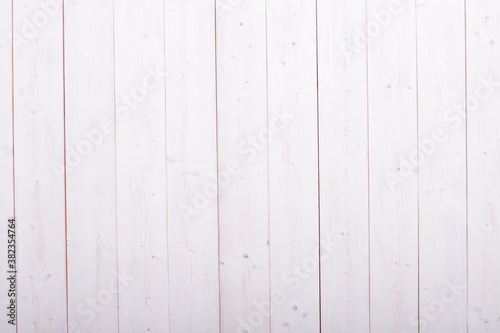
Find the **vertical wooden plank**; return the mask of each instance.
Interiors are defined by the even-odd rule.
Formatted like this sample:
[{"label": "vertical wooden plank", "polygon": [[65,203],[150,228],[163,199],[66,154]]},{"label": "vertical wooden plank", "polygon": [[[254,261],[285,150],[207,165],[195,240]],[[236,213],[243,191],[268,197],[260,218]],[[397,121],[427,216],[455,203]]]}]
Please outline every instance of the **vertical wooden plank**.
[{"label": "vertical wooden plank", "polygon": [[367,64],[365,43],[353,53],[354,39],[358,29],[366,24],[366,2],[343,2],[328,0],[318,0],[318,41],[319,115],[320,211],[322,252],[321,271],[321,327],[323,332],[369,332],[369,256],[368,167],[367,96]]},{"label": "vertical wooden plank", "polygon": [[164,45],[164,0],[157,0],[145,2],[138,0],[115,1],[115,69],[117,130],[116,135],[118,247],[118,268],[132,275],[132,280],[119,294],[119,310],[120,330],[135,332],[169,332],[169,327],[167,219],[166,205],[167,199],[165,140],[165,94],[164,69],[165,64]]},{"label": "vertical wooden plank", "polygon": [[414,1],[369,0],[368,5],[368,12],[365,32],[368,37],[368,81],[370,192],[370,303],[371,332],[418,332],[418,321],[414,325],[411,318],[418,315],[418,216],[416,167],[406,171],[406,160],[417,148],[417,103],[415,5]]},{"label": "vertical wooden plank", "polygon": [[[270,241],[271,251],[271,290],[283,294],[271,296],[273,302],[281,303],[272,314],[271,332],[320,332],[319,267],[318,155],[317,116],[316,19],[316,1],[277,0],[267,2],[268,61],[269,109],[284,113],[290,114],[293,119],[287,119],[288,124],[269,146]],[[274,115],[270,111],[269,122]]]},{"label": "vertical wooden plank", "polygon": [[[452,128],[447,121],[448,110],[457,106],[462,109],[454,111],[463,116],[465,100],[465,36],[464,1],[452,2],[440,0],[436,1],[421,2],[417,3],[418,59],[419,148],[431,152],[421,154],[419,172],[420,258],[420,321],[421,331],[430,332],[454,331],[458,333],[467,331],[467,298],[466,291],[461,289],[466,283],[466,143],[465,122],[461,122],[456,128]],[[435,140],[435,133],[440,133]]]},{"label": "vertical wooden plank", "polygon": [[65,67],[66,131],[67,211],[68,239],[68,310],[70,330],[85,332],[118,332],[118,297],[116,287],[120,282],[117,276],[116,249],[116,193],[115,170],[114,109],[113,17],[113,3],[95,0],[80,2],[68,2],[65,7]]},{"label": "vertical wooden plank", "polygon": [[220,270],[221,322],[222,332],[269,332],[269,280],[268,179],[268,155],[267,144],[257,137],[267,126],[266,57],[266,8],[264,0],[250,1],[232,1],[217,0],[217,63],[218,151],[219,196]]},{"label": "vertical wooden plank", "polygon": [[[165,22],[166,30],[165,39],[166,59],[167,161],[169,272],[170,296],[170,332],[219,332],[219,287],[217,195],[217,159],[215,49],[215,0],[207,0],[192,2],[184,2],[167,0],[165,11]],[[193,200],[206,191],[210,192],[209,199],[196,209]]]},{"label": "vertical wooden plank", "polygon": [[[12,37],[12,1],[2,1],[0,4],[0,177],[1,181],[0,190],[0,225],[2,226],[0,230],[0,259],[2,272],[5,276],[0,279],[0,291],[3,295],[0,307],[5,310],[10,304],[10,300],[15,298],[7,295],[10,288],[10,281],[7,280],[8,246],[8,230],[7,226],[8,220],[14,218],[14,206],[13,141],[13,109],[12,98],[13,94],[12,77],[13,71],[12,54],[13,50]],[[16,332],[16,327],[8,323],[9,317],[4,317],[0,322],[0,332],[11,333]]]},{"label": "vertical wooden plank", "polygon": [[[500,332],[500,260],[498,256],[500,252],[500,230],[498,225],[500,209],[500,168],[498,144],[500,140],[500,117],[498,113],[500,102],[500,46],[500,3],[496,1],[476,1],[468,0],[466,9],[467,35],[467,84],[468,108],[467,128],[468,194],[468,305],[469,332]],[[456,121],[465,121],[459,117]]]},{"label": "vertical wooden plank", "polygon": [[13,1],[13,16],[15,40],[14,56],[14,96],[15,186],[18,255],[17,259],[18,281],[18,332],[64,332],[66,328],[66,307],[65,204],[64,183],[52,168],[53,161],[64,161],[63,38],[63,21],[61,6],[56,4],[48,10],[44,1],[28,0]]}]

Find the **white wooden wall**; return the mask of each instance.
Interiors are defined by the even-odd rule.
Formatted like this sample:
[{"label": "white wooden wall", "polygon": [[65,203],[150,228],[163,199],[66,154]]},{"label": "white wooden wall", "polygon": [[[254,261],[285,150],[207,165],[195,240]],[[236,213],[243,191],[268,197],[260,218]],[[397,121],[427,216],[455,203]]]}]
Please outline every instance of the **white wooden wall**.
[{"label": "white wooden wall", "polygon": [[[491,0],[64,0],[0,0],[0,308],[0,333],[166,332],[171,333],[475,333],[500,331],[500,1]],[[17,270],[16,325],[8,324],[7,220],[16,217]]]}]

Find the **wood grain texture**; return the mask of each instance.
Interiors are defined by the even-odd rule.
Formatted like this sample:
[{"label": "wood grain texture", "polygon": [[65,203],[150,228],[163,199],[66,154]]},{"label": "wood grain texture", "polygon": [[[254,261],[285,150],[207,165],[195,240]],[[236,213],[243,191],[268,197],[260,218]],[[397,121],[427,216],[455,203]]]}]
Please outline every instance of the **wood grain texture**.
[{"label": "wood grain texture", "polygon": [[[416,167],[407,168],[407,161],[417,149],[417,96],[416,59],[415,3],[410,1],[369,0],[368,5],[367,27],[368,43],[368,91],[370,171],[370,316],[371,320],[370,331],[375,333],[392,332],[418,332],[418,212]],[[399,181],[394,182],[388,173],[395,174]]]},{"label": "wood grain texture", "polygon": [[119,317],[121,330],[133,332],[169,332],[168,256],[167,237],[167,213],[165,206],[167,201],[165,128],[166,124],[164,69],[165,58],[164,49],[164,1],[160,0],[145,2],[133,0],[114,2],[115,56],[116,154],[118,245],[118,266],[121,272],[131,276],[129,284],[123,285],[119,295]]},{"label": "wood grain texture", "polygon": [[465,93],[465,10],[463,2],[432,1],[417,4],[418,96],[419,149],[433,146],[422,142],[440,131],[442,139],[436,140],[430,153],[421,156],[419,171],[419,212],[420,268],[419,272],[420,302],[420,328],[426,332],[452,331],[459,333],[467,331],[467,292],[461,288],[466,288],[466,165],[466,144],[465,121],[461,122],[456,128],[452,128],[446,119],[448,109],[458,106],[458,115],[463,115],[466,98]]},{"label": "wood grain texture", "polygon": [[[217,148],[215,32],[215,4],[213,0],[205,0],[194,3],[171,1],[166,1],[165,14],[166,87],[167,155],[168,225],[170,305],[170,332],[219,332],[219,285],[217,187]],[[196,209],[198,196],[208,190],[210,200]]]},{"label": "wood grain texture", "polygon": [[66,136],[66,172],[68,255],[68,300],[69,330],[85,332],[114,332],[118,330],[118,295],[115,287],[117,278],[116,217],[116,190],[114,120],[114,87],[113,4],[109,2],[103,3],[97,0],[82,2],[68,2],[64,9]]},{"label": "wood grain texture", "polygon": [[270,295],[269,284],[268,155],[268,145],[258,137],[267,127],[266,40],[266,13],[265,0],[241,1],[229,10],[225,9],[229,1],[217,1],[217,95],[218,133],[219,207],[221,328],[223,332],[270,332],[270,315],[268,310],[260,311],[260,307],[269,308]]},{"label": "wood grain texture", "polygon": [[[4,1],[0,3],[0,177],[1,181],[0,194],[0,213],[1,225],[5,226],[9,219],[14,218],[14,193],[13,128],[13,68],[12,55],[13,51],[12,34],[12,2],[8,1]],[[6,227],[0,228],[0,261],[3,268],[8,261],[8,253],[7,249],[9,244],[8,231]],[[7,292],[10,288],[10,283],[7,279],[7,273],[5,278],[0,279],[0,289],[3,295],[0,304],[1,309],[6,309],[10,304],[10,298],[7,297]],[[11,318],[5,317],[0,321],[0,332],[11,333],[16,332],[16,327],[7,322]]]},{"label": "wood grain texture", "polygon": [[24,0],[13,2],[13,29],[18,38],[13,52],[14,76],[13,97],[14,95],[15,191],[17,234],[17,244],[18,332],[62,332],[66,330],[66,269],[65,246],[65,194],[64,183],[51,167],[54,161],[64,161],[63,43],[63,27],[62,12],[60,8],[50,17],[41,7],[41,1]]},{"label": "wood grain texture", "polygon": [[[270,214],[271,279],[272,301],[279,304],[272,313],[271,332],[320,332],[319,253],[318,150],[317,113],[316,2],[276,0],[267,2],[268,60],[268,75],[269,109],[279,113],[291,115],[287,120],[283,131],[278,134],[269,146],[269,188]],[[276,116],[270,113],[269,120]]]},{"label": "wood grain texture", "polygon": [[367,68],[366,45],[356,49],[357,53],[348,51],[353,44],[357,29],[364,26],[366,21],[366,3],[319,0],[317,13],[318,37],[319,128],[320,194],[320,211],[322,252],[321,271],[321,327],[324,332],[369,332],[369,268],[368,143],[367,82]]},{"label": "wood grain texture", "polygon": [[[495,0],[378,0],[356,1],[324,0],[66,0],[0,0],[0,270],[7,273],[7,219],[17,217],[18,327],[0,320],[0,333],[51,332],[289,333],[293,332],[456,333],[500,331],[498,208],[499,202],[500,78],[498,54],[500,7]],[[7,308],[7,279],[0,278],[0,305]]]},{"label": "wood grain texture", "polygon": [[466,1],[467,41],[467,95],[469,101],[467,123],[468,197],[468,322],[469,332],[491,332],[500,331],[500,263],[498,256],[500,249],[500,239],[498,221],[500,205],[499,161],[500,155],[498,148],[500,137],[500,118],[498,114],[500,103],[499,91],[500,71],[499,47],[500,33],[500,3],[492,1]]}]

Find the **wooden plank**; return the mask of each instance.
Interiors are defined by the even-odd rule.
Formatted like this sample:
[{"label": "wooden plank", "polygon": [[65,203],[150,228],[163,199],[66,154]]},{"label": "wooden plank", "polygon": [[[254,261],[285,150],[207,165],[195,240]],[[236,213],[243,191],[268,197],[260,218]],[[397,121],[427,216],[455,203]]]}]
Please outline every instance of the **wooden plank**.
[{"label": "wooden plank", "polygon": [[118,248],[118,268],[133,275],[131,283],[119,293],[119,309],[120,330],[139,332],[169,332],[167,219],[166,212],[166,193],[165,116],[164,49],[164,2],[160,0],[149,1],[145,3],[139,0],[127,0],[115,3],[115,35],[116,133]]},{"label": "wooden plank", "polygon": [[[217,176],[217,156],[215,53],[215,0],[204,0],[195,2],[166,1],[165,16],[166,33],[165,40],[167,78],[166,82],[167,138],[168,241],[169,246],[170,324],[171,332],[219,332],[218,224],[217,209]],[[212,197],[198,210],[193,206],[193,202],[199,193],[204,193],[208,186]],[[191,215],[191,209],[196,210],[195,214]]]},{"label": "wooden plank", "polygon": [[281,303],[273,310],[271,328],[272,332],[320,332],[319,261],[318,161],[316,47],[316,6],[315,1],[277,0],[267,2],[268,61],[269,123],[275,116],[273,110],[291,115],[292,119],[286,119],[285,127],[269,145],[269,173],[271,278],[272,302]]},{"label": "wooden plank", "polygon": [[[0,230],[0,259],[2,271],[7,271],[8,267],[8,249],[8,245],[12,245],[12,240],[9,244],[8,230],[7,225],[8,219],[14,218],[14,193],[13,152],[13,106],[12,102],[13,90],[12,80],[13,70],[12,54],[13,50],[12,37],[12,2],[8,1],[0,2],[0,177],[1,181],[0,194],[0,222],[2,226]],[[10,299],[16,300],[15,295],[10,292],[10,287],[11,283],[6,279],[10,274],[3,273],[6,277],[0,279],[0,289],[3,295],[0,306],[3,310],[10,306]],[[15,318],[5,317],[0,321],[0,332],[11,333],[16,332],[16,326],[7,322]]]},{"label": "wooden plank", "polygon": [[357,28],[366,25],[366,3],[319,0],[317,9],[318,21],[319,137],[320,185],[320,212],[322,249],[321,274],[321,329],[325,332],[369,332],[369,227],[368,194],[367,71],[366,47],[352,49]]},{"label": "wooden plank", "polygon": [[417,183],[416,170],[406,170],[405,160],[417,149],[417,102],[415,4],[411,2],[406,2],[379,0],[369,0],[366,32],[368,39],[368,81],[370,192],[370,304],[371,332],[418,332],[418,318],[416,325],[412,321],[413,316],[418,316],[418,228]]},{"label": "wooden plank", "polygon": [[[498,43],[500,39],[500,3],[493,1],[467,1],[466,13],[467,31],[467,91],[468,109],[467,128],[468,194],[468,322],[470,332],[491,332],[500,331],[500,261],[498,254],[500,250],[500,238],[498,222],[500,207],[499,159],[498,142],[500,138],[500,117],[498,113],[500,102],[500,62],[499,58],[500,50]],[[455,122],[464,122],[464,118],[455,116]]]},{"label": "wooden plank", "polygon": [[[421,155],[419,172],[420,260],[420,331],[431,332],[451,331],[459,333],[467,331],[467,296],[465,291],[459,288],[466,285],[466,145],[465,121],[456,128],[452,128],[446,121],[446,116],[449,109],[457,105],[463,107],[465,103],[465,40],[464,3],[441,0],[417,3],[418,55],[418,94],[419,116],[418,121],[420,149],[431,151]],[[437,140],[432,138],[436,132],[441,134],[437,136]]]},{"label": "wooden plank", "polygon": [[[268,204],[268,154],[267,145],[258,139],[258,135],[267,128],[266,57],[266,7],[264,0],[240,1],[234,2],[219,0],[217,4],[217,65],[218,135],[219,207],[221,328],[223,332],[255,332],[264,333],[270,331],[269,296],[269,243]],[[232,3],[231,10],[227,10],[225,6]]]},{"label": "wooden plank", "polygon": [[65,19],[65,76],[66,124],[67,204],[68,247],[68,310],[70,330],[85,332],[118,332],[118,298],[116,286],[123,281],[117,281],[116,216],[115,147],[114,132],[114,73],[113,50],[113,2],[104,2],[97,0],[81,2],[68,2],[64,9]]},{"label": "wooden plank", "polygon": [[16,36],[13,56],[14,70],[14,93],[15,189],[18,255],[17,259],[18,281],[18,332],[62,332],[66,330],[66,293],[65,198],[64,183],[52,167],[53,162],[64,162],[63,24],[61,7],[57,4],[47,9],[44,1],[22,0],[13,2],[13,31]]}]

